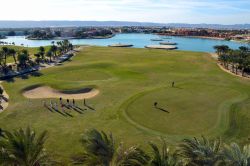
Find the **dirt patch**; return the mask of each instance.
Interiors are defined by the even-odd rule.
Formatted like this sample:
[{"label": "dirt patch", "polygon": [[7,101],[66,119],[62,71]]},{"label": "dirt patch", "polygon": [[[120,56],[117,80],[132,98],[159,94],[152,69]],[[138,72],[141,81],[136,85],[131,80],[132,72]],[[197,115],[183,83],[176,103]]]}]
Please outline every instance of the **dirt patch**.
[{"label": "dirt patch", "polygon": [[27,98],[33,99],[50,98],[59,98],[61,97],[67,99],[87,99],[92,98],[98,95],[99,94],[99,90],[91,88],[86,88],[78,90],[74,90],[70,91],[71,90],[62,91],[56,90],[50,87],[46,86],[39,86],[41,87],[37,87],[26,89],[23,93],[23,95]]}]

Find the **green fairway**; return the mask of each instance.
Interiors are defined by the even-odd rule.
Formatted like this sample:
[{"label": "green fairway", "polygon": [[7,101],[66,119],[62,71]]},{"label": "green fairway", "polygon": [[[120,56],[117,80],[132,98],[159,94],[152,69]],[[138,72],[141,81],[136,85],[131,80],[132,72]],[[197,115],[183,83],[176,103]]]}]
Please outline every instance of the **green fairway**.
[{"label": "green fairway", "polygon": [[[217,65],[215,60],[211,58],[209,54],[196,52],[172,51],[126,48],[86,47],[69,61],[60,66],[45,69],[40,74],[6,81],[2,84],[11,98],[8,109],[0,114],[0,127],[6,129],[16,129],[22,127],[30,126],[38,131],[48,130],[49,138],[46,145],[48,150],[67,162],[69,156],[81,150],[79,139],[81,134],[84,130],[94,128],[114,133],[115,137],[129,144],[143,144],[155,140],[160,136],[166,137],[169,142],[173,144],[177,141],[186,137],[205,135],[209,137],[221,136],[225,141],[232,140],[242,143],[249,143],[250,131],[250,81],[235,77],[222,71]],[[72,110],[68,113],[72,116],[64,116],[55,112],[51,112],[42,106],[42,99],[27,99],[22,94],[23,90],[33,85],[46,85],[58,90],[75,90],[93,86],[101,92],[96,97],[86,100],[88,104],[94,107],[96,111],[88,109],[81,114]],[[158,106],[170,112],[168,113],[154,108],[154,102],[158,102]],[[83,101],[78,100],[77,104],[83,108]],[[175,80],[175,88],[170,86]]]}]

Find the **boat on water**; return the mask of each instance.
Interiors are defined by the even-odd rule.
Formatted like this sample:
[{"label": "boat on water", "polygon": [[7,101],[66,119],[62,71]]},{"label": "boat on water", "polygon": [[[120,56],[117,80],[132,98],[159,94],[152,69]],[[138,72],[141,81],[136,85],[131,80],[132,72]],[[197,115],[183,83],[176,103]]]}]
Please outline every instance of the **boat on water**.
[{"label": "boat on water", "polygon": [[160,45],[177,45],[177,43],[171,42],[160,42]]},{"label": "boat on water", "polygon": [[178,48],[178,47],[171,45],[149,45],[145,46],[145,48],[154,49],[158,49],[169,50],[173,50]]},{"label": "boat on water", "polygon": [[133,45],[131,44],[119,44],[121,43],[117,44],[108,45],[108,47],[133,47]]},{"label": "boat on water", "polygon": [[151,41],[163,41],[163,39],[151,39]]}]

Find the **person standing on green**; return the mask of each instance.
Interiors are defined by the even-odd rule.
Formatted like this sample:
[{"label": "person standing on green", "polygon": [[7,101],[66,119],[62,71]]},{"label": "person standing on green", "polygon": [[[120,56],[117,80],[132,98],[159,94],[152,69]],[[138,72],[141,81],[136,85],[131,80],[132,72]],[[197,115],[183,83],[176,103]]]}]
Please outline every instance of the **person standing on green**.
[{"label": "person standing on green", "polygon": [[172,87],[175,87],[175,82],[173,80],[172,85]]}]

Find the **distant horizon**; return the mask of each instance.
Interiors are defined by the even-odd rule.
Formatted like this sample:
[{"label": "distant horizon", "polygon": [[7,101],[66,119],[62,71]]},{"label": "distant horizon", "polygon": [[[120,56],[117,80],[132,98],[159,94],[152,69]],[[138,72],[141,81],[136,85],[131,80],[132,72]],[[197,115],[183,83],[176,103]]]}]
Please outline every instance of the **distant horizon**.
[{"label": "distant horizon", "polygon": [[127,21],[111,20],[101,20],[103,21],[97,20],[0,20],[0,22],[111,22],[130,23],[138,23],[161,24],[181,24],[198,25],[203,25],[201,24],[208,25],[246,25],[250,24],[250,22],[242,23],[233,23],[229,24],[215,23],[204,23],[206,22],[196,23],[180,22],[158,22],[142,21]]},{"label": "distant horizon", "polygon": [[168,0],[90,0],[75,0],[71,1],[67,0],[35,0],[9,0],[1,2],[1,12],[6,14],[0,15],[0,20],[11,20],[16,21],[20,20],[31,21],[52,20],[50,21],[59,20],[63,21],[67,20],[72,21],[77,20],[92,21],[90,20],[102,21],[111,20],[135,22],[170,23],[176,23],[199,24],[203,23],[208,24],[221,24],[226,25],[250,23],[250,0],[174,0],[176,1]]}]

